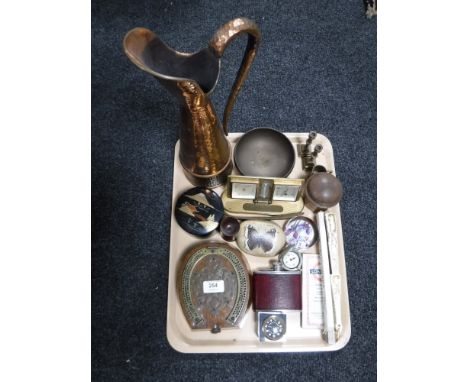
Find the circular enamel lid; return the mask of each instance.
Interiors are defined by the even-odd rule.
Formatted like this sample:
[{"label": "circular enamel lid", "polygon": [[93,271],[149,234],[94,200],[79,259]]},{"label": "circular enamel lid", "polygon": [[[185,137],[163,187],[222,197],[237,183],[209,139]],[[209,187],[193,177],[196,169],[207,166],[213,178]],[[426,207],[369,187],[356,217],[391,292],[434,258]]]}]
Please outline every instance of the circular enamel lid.
[{"label": "circular enamel lid", "polygon": [[176,220],[180,227],[189,233],[198,236],[205,236],[216,230],[224,214],[224,209],[220,196],[210,189],[202,187],[195,187],[184,192],[177,200],[174,211]]}]

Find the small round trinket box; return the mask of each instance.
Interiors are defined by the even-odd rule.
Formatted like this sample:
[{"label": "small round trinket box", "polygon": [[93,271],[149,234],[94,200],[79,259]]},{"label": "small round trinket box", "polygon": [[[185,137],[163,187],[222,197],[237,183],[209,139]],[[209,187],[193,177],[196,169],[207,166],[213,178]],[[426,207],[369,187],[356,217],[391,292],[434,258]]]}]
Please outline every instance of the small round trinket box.
[{"label": "small round trinket box", "polygon": [[178,224],[188,233],[198,236],[205,236],[216,230],[224,214],[224,209],[220,196],[210,189],[202,187],[195,187],[183,193],[178,199],[175,206],[175,217]]},{"label": "small round trinket box", "polygon": [[301,251],[305,250],[315,244],[317,240],[318,236],[317,228],[315,224],[311,219],[302,216],[290,219],[285,225],[284,231],[287,244]]}]

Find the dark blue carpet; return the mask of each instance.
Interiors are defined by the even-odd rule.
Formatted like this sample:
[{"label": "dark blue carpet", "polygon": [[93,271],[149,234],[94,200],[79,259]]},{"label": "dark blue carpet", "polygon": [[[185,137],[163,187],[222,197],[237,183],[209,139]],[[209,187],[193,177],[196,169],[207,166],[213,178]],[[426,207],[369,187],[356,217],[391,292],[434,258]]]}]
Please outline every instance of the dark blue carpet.
[{"label": "dark blue carpet", "polygon": [[[367,381],[376,379],[376,20],[366,20],[361,0],[339,1],[246,1],[226,2],[207,0],[166,1],[120,0],[95,0],[92,5],[92,237],[92,368],[94,381],[252,381],[256,380],[325,381]],[[205,47],[213,32],[224,23],[238,16],[249,17],[258,23],[264,35],[256,61],[235,105],[229,127],[231,131],[243,132],[255,127],[268,126],[287,132],[306,132],[313,129],[327,136],[333,144],[337,171],[345,190],[342,207],[353,335],[348,345],[340,352],[325,354],[286,354],[184,355],[172,350],[167,341],[165,332],[173,152],[177,136],[178,112],[172,96],[155,80],[135,67],[122,52],[122,40],[126,32],[136,26],[144,26],[156,31],[167,44],[179,50],[191,52]],[[239,64],[245,41],[241,38],[226,51],[218,86],[213,95],[215,105],[220,115]]]}]

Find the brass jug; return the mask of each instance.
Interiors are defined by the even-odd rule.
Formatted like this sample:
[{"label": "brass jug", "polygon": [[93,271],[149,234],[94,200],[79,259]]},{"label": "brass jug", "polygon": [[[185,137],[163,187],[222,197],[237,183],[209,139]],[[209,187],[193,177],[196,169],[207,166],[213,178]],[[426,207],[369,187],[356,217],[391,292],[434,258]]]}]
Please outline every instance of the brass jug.
[{"label": "brass jug", "polygon": [[[227,23],[216,32],[206,48],[192,54],[182,53],[169,48],[150,30],[143,28],[136,28],[127,33],[124,39],[124,49],[126,54],[135,65],[154,76],[179,100],[181,117],[179,160],[189,180],[194,184],[213,188],[225,183],[232,169],[231,148],[226,136],[228,134],[227,123],[237,96],[255,57],[260,40],[260,30],[254,22],[245,18],[237,18]],[[217,83],[220,70],[220,60],[227,46],[238,36],[245,33],[248,35],[247,47],[225,108],[222,127],[209,97]]]}]

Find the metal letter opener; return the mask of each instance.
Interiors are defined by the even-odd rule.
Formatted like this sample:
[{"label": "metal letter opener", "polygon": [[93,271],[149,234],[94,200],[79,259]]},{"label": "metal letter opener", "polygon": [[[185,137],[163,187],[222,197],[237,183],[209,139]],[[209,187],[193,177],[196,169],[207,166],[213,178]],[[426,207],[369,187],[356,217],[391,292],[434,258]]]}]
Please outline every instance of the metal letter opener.
[{"label": "metal letter opener", "polygon": [[334,323],[334,317],[331,287],[330,266],[325,219],[325,214],[322,210],[317,213],[317,220],[320,239],[319,239],[322,268],[323,283],[324,329],[324,334],[326,337],[328,344],[334,344],[336,341]]},{"label": "metal letter opener", "polygon": [[341,334],[342,327],[341,314],[341,279],[338,260],[338,244],[336,220],[336,215],[332,213],[325,213],[325,219],[328,241],[328,246],[330,262],[331,282],[332,297],[333,303],[335,322],[335,329],[337,339]]},{"label": "metal letter opener", "polygon": [[326,213],[322,211],[317,213],[318,226],[320,237],[320,250],[323,274],[324,302],[324,333],[329,344],[334,344],[341,334],[342,327],[341,314],[341,276],[339,272],[338,251],[338,245],[336,221],[336,215],[332,213]]}]

